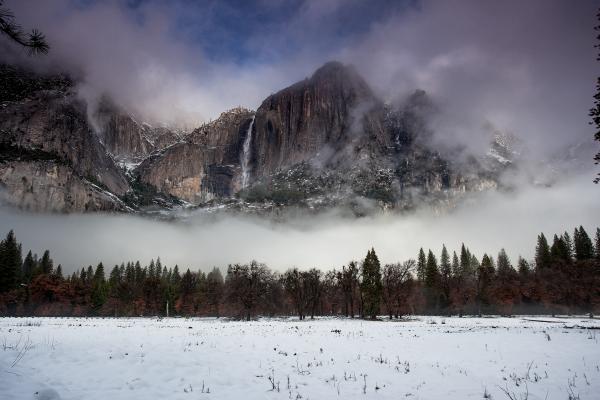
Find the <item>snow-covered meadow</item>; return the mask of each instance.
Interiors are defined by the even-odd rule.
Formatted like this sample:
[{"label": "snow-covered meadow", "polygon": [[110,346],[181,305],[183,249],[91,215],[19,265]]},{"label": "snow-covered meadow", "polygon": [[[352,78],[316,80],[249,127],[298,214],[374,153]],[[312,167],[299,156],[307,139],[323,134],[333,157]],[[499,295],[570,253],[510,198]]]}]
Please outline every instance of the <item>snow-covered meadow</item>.
[{"label": "snow-covered meadow", "polygon": [[600,330],[600,321],[583,318],[462,318],[416,317],[399,322],[325,319],[299,321],[294,319],[267,319],[251,322],[243,322],[209,319],[157,318],[107,319],[82,318],[0,318],[0,399],[334,399],[401,399],[510,399],[600,399]]}]

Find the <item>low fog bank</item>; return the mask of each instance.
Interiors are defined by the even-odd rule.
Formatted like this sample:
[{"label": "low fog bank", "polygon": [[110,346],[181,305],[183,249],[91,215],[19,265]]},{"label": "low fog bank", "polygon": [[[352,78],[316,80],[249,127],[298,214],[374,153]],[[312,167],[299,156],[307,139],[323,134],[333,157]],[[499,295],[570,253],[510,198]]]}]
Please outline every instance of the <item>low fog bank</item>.
[{"label": "low fog bank", "polygon": [[303,268],[318,267],[323,269],[338,268],[353,259],[362,259],[368,248],[374,247],[383,263],[399,261],[415,257],[420,246],[433,248],[438,254],[444,242],[449,249],[458,249],[462,241],[479,257],[485,252],[496,254],[500,248],[505,248],[514,263],[518,254],[532,259],[537,234],[542,231],[549,235],[566,231],[582,224],[590,234],[600,223],[600,208],[597,198],[599,188],[591,182],[590,176],[584,175],[550,188],[531,187],[512,193],[482,193],[472,197],[458,208],[442,215],[435,215],[429,210],[421,210],[409,215],[386,214],[356,219],[345,218],[332,213],[327,215],[294,217],[285,222],[247,216],[209,216],[196,214],[182,222],[166,222],[139,216],[90,214],[86,215],[45,215],[24,213],[4,208],[0,210],[0,223],[3,235],[12,227],[25,251],[32,249],[40,255],[45,248],[50,249],[56,264],[61,263],[66,272],[101,261],[109,267],[122,261],[139,260],[145,263],[159,256],[168,267],[176,264],[184,268],[207,270],[215,266],[226,268],[229,263],[247,262],[253,259],[266,263],[276,271],[295,266]]}]

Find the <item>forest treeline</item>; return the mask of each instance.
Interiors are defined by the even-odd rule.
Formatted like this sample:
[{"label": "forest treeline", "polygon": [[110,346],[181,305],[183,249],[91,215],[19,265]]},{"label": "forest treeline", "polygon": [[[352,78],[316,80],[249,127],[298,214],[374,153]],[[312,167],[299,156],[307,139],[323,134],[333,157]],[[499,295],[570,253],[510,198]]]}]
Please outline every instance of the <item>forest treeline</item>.
[{"label": "forest treeline", "polygon": [[514,265],[503,248],[495,258],[485,253],[480,259],[463,244],[457,253],[442,246],[440,254],[421,249],[416,258],[399,263],[381,265],[373,248],[360,263],[353,261],[342,267],[324,272],[317,269],[301,270],[295,268],[279,273],[258,262],[229,265],[224,275],[218,267],[207,273],[163,265],[159,258],[142,267],[139,261],[123,263],[106,270],[102,263],[84,268],[68,276],[64,276],[61,265],[55,266],[48,250],[40,257],[29,251],[23,259],[21,246],[12,230],[0,244],[0,315],[31,316],[154,316],[172,315],[191,316],[224,316],[247,319],[257,316],[297,315],[301,318],[326,315],[371,318],[381,315],[397,318],[409,314],[435,314],[444,315],[596,313],[600,310],[600,229],[596,230],[594,240],[580,225],[571,236],[568,232],[554,236],[550,244],[543,233],[538,236],[534,260],[528,262],[520,256]]}]

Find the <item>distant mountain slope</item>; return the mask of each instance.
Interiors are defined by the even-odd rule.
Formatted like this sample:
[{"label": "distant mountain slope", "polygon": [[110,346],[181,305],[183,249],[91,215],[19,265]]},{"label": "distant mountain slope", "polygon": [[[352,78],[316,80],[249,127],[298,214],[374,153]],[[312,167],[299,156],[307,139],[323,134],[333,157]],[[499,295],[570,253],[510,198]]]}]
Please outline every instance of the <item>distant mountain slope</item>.
[{"label": "distant mountain slope", "polygon": [[0,169],[2,176],[1,184],[4,196],[8,201],[33,210],[72,211],[103,210],[122,210],[127,209],[117,196],[124,195],[130,188],[127,180],[88,125],[85,104],[77,98],[72,90],[70,81],[62,77],[47,77],[39,78],[15,68],[3,66],[0,72],[4,89],[0,101]]},{"label": "distant mountain slope", "polygon": [[139,121],[106,98],[92,111],[77,97],[70,78],[62,76],[41,76],[10,66],[0,67],[1,92],[0,125],[0,184],[6,201],[21,207],[43,211],[133,210],[162,209],[183,205],[201,207],[218,204],[238,208],[269,209],[291,205],[318,209],[336,206],[348,206],[360,213],[383,208],[407,209],[423,203],[447,207],[467,192],[498,187],[498,174],[512,162],[507,159],[511,150],[495,142],[487,162],[474,158],[458,161],[447,152],[443,154],[432,147],[426,121],[433,108],[426,93],[418,90],[401,104],[394,106],[383,104],[353,67],[330,61],[308,78],[267,97],[255,112],[240,108],[225,112],[217,119],[190,132],[151,126]]}]

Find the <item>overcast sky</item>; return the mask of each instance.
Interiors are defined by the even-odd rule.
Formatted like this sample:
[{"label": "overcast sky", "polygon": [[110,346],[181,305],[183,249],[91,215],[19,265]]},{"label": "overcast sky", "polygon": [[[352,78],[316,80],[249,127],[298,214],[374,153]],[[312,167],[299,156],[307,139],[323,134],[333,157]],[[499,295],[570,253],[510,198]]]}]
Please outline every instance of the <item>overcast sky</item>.
[{"label": "overcast sky", "polygon": [[[25,29],[37,28],[45,33],[52,49],[47,56],[31,58],[0,41],[3,50],[0,59],[25,62],[42,69],[69,70],[82,77],[78,93],[92,104],[104,92],[122,106],[149,122],[179,123],[192,127],[238,105],[255,110],[266,96],[312,74],[315,69],[331,59],[355,65],[382,100],[394,101],[421,87],[437,102],[440,113],[429,121],[440,143],[463,144],[476,151],[486,151],[491,128],[518,135],[528,147],[527,157],[534,161],[550,160],[573,143],[591,142],[593,131],[587,115],[599,70],[594,47],[596,2],[591,0],[461,0],[415,1],[305,0],[205,1],[163,0],[111,1],[77,0],[6,0],[6,5]],[[335,266],[362,255],[370,245],[380,249],[385,262],[413,257],[418,246],[437,248],[444,242],[456,249],[460,241],[470,242],[478,254],[507,247],[509,254],[530,256],[537,232],[570,230],[580,223],[593,230],[600,220],[597,196],[599,188],[590,183],[595,172],[585,172],[552,188],[525,188],[516,195],[494,195],[445,217],[416,216],[348,221],[335,217],[315,220],[312,228],[268,224],[260,221],[229,219],[209,224],[199,220],[186,225],[169,224],[128,217],[84,216],[43,216],[0,211],[2,226],[14,227],[27,248],[55,250],[58,260],[71,267],[106,259],[108,263],[130,258],[148,259],[160,253],[167,262],[205,268],[255,258],[278,266]]]}]

